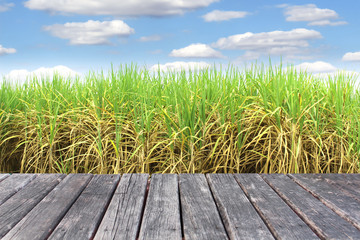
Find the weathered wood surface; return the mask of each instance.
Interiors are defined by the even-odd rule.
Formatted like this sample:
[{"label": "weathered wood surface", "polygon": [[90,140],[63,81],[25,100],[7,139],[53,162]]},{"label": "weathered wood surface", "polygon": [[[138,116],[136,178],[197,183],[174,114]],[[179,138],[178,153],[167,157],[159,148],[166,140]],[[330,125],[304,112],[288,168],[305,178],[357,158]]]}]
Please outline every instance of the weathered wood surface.
[{"label": "weathered wood surface", "polygon": [[0,193],[2,201],[0,205],[0,239],[148,239],[301,239],[360,239],[360,203],[357,196],[360,179],[359,174],[290,174],[286,175],[276,174],[182,174],[178,175],[166,174],[153,174],[150,179],[148,174],[103,175],[81,174],[64,175],[60,174],[1,174]]},{"label": "weathered wood surface", "polygon": [[123,174],[108,208],[104,216],[94,239],[96,240],[107,239],[136,239],[137,234],[140,224],[144,202],[145,200],[147,183],[149,175],[147,174]]},{"label": "weathered wood surface", "polygon": [[281,239],[319,239],[315,234],[281,198],[272,189],[258,174],[235,174],[236,179],[265,222],[275,237]]},{"label": "weathered wood surface", "polygon": [[8,177],[9,176],[11,175],[9,174],[0,174],[0,182],[4,179]]},{"label": "weathered wood surface", "polygon": [[8,232],[29,212],[65,177],[65,175],[55,174],[42,174],[44,175],[39,175],[24,188],[20,190],[16,193],[7,201],[0,206],[0,239]]},{"label": "weathered wood surface", "polygon": [[360,178],[356,178],[353,174],[322,174],[324,175],[319,176],[332,185],[335,186],[345,193],[345,194],[350,196],[354,198],[358,201],[360,202]]},{"label": "weathered wood surface", "polygon": [[208,174],[207,178],[220,213],[229,236],[232,239],[240,239],[245,236],[249,239],[275,239],[257,212],[236,181],[233,175],[227,174]]},{"label": "weathered wood surface", "polygon": [[178,239],[181,240],[182,236],[181,230],[180,211],[178,184],[178,176],[173,174],[154,174],[151,179],[151,183],[143,216],[139,239],[165,239],[174,240]]},{"label": "weathered wood surface", "polygon": [[180,196],[182,212],[184,235],[185,239],[215,239],[213,240],[222,239],[227,239],[228,237],[214,201],[206,179],[204,175],[196,174],[180,174],[179,178]]},{"label": "weathered wood surface", "polygon": [[336,188],[327,182],[322,179],[321,175],[297,174],[289,174],[290,177],[309,192],[316,197],[328,207],[345,219],[350,222],[357,228],[360,230],[360,205],[358,201],[352,197],[347,195],[342,191]]},{"label": "weathered wood surface", "polygon": [[69,175],[62,181],[38,204],[13,228],[3,237],[3,240],[14,239],[18,240],[37,239],[46,239],[54,228],[60,221],[92,177],[91,175],[84,174],[74,175]]},{"label": "weathered wood surface", "polygon": [[6,178],[2,181],[0,183],[0,205],[13,195],[19,190],[25,186],[33,179],[36,177],[36,174],[12,174],[12,175]]},{"label": "weathered wood surface", "polygon": [[48,239],[60,239],[64,240],[83,239],[91,239],[95,233],[95,231],[102,218],[111,196],[112,196],[120,177],[119,175],[95,175],[72,206]]},{"label": "weathered wood surface", "polygon": [[319,236],[324,239],[345,239],[349,238],[354,239],[360,239],[360,232],[351,224],[342,218],[322,203],[312,195],[293,181],[288,176],[280,174],[278,175],[269,174],[261,175],[265,180],[279,195],[312,229]]}]

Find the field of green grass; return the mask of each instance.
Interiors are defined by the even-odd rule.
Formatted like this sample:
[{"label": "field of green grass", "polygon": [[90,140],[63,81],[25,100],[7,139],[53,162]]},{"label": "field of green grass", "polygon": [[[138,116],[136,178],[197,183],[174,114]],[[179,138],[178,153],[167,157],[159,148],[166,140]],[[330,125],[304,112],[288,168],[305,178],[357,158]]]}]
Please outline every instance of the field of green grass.
[{"label": "field of green grass", "polygon": [[53,79],[32,79],[24,84],[12,84],[4,80],[0,86],[0,172],[45,173],[185,173],[242,173],[246,172],[269,173],[360,173],[360,93],[355,85],[356,77],[342,73],[323,79],[317,78],[305,72],[297,72],[294,67],[264,67],[258,64],[244,70],[233,67],[222,69],[210,68],[205,70],[173,72],[152,72],[134,65],[126,65],[105,73],[91,73],[84,79],[71,80],[55,75]]}]

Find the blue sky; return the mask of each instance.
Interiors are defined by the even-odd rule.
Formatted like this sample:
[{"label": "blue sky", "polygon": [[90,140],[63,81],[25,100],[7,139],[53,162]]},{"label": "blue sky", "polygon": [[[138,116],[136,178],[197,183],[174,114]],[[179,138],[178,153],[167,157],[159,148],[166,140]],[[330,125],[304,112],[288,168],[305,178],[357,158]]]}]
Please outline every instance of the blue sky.
[{"label": "blue sky", "polygon": [[360,9],[360,0],[336,1],[279,1],[257,0],[252,1],[238,0],[130,0],[126,1],[110,0],[28,0],[24,1],[0,0],[0,75],[9,78],[20,78],[29,73],[44,73],[55,70],[65,74],[74,73],[86,74],[90,69],[95,71],[110,69],[111,63],[115,66],[132,62],[150,68],[160,65],[162,69],[197,66],[201,67],[210,64],[233,64],[240,67],[256,61],[267,63],[269,55],[274,63],[278,62],[281,55],[283,63],[291,64],[315,73],[331,73],[341,70],[360,72],[360,17],[355,9]]}]

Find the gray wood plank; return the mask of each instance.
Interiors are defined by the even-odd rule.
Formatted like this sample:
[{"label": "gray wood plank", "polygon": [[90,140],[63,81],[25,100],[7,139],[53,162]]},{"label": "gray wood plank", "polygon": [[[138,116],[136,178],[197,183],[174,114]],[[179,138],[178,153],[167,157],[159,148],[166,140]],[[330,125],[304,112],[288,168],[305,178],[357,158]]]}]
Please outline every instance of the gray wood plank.
[{"label": "gray wood plank", "polygon": [[264,174],[260,176],[287,202],[287,203],[312,229],[321,239],[360,239],[360,231],[348,222],[342,218],[305,190],[287,176],[282,174]]},{"label": "gray wood plank", "polygon": [[230,239],[275,239],[261,218],[257,213],[255,209],[242,190],[232,174],[207,174],[206,176],[217,204],[219,211]]},{"label": "gray wood plank", "polygon": [[236,179],[241,187],[269,228],[273,234],[278,239],[319,239],[316,235],[282,199],[279,196],[258,174],[234,174]]},{"label": "gray wood plank", "polygon": [[356,180],[357,180],[358,185],[359,184],[360,178],[360,173],[352,173],[350,174],[337,174],[342,176],[343,176],[343,177],[348,179],[349,180],[353,180],[351,181]]},{"label": "gray wood plank", "polygon": [[179,201],[178,180],[178,176],[174,174],[153,174],[151,177],[149,191],[146,203],[139,235],[139,239],[170,239],[168,240],[182,239],[181,226]]},{"label": "gray wood plank", "polygon": [[179,179],[180,195],[184,235],[185,239],[215,239],[213,240],[222,239],[228,239],[228,237],[211,193],[205,175],[201,174],[180,174]]},{"label": "gray wood plank", "polygon": [[120,175],[94,175],[89,183],[58,225],[48,239],[60,239],[64,240],[69,239],[69,240],[78,239],[91,239],[102,218],[105,211],[106,207],[110,200],[120,178]]},{"label": "gray wood plank", "polygon": [[36,174],[12,174],[12,175],[6,178],[2,181],[0,183],[0,204],[2,204],[13,195],[18,191],[25,186],[32,180],[36,177]]},{"label": "gray wood plank", "polygon": [[[322,174],[320,177],[326,181],[330,184],[336,187],[342,191],[346,194],[352,197],[358,201],[360,202],[360,179],[357,179],[352,177],[348,177],[349,174]],[[350,174],[353,175],[355,174]]]},{"label": "gray wood plank", "polygon": [[0,206],[0,239],[8,232],[31,210],[65,177],[65,175],[57,174],[40,174],[36,178],[23,188],[13,195],[13,196]]},{"label": "gray wood plank", "polygon": [[89,174],[70,174],[62,181],[39,203],[13,228],[3,237],[3,240],[15,239],[17,240],[38,239],[36,240],[46,239],[62,218],[88,183],[92,176]]},{"label": "gray wood plank", "polygon": [[[346,182],[359,192],[360,184],[360,174],[343,174],[327,173],[323,173],[325,174],[320,174],[321,176],[322,177],[327,180],[330,179],[336,179],[336,181]],[[319,175],[317,174],[311,174],[314,175]]]},{"label": "gray wood plank", "polygon": [[0,182],[6,178],[10,176],[10,174],[0,174]]},{"label": "gray wood plank", "polygon": [[147,174],[124,174],[121,178],[120,182],[112,198],[107,210],[97,231],[94,240],[109,239],[136,239],[137,234],[140,227],[141,217],[142,212],[145,199],[146,188],[149,175]]},{"label": "gray wood plank", "polygon": [[296,182],[325,204],[326,206],[330,208],[342,217],[351,223],[360,230],[360,205],[358,201],[351,197],[346,195],[341,191],[333,186],[332,186],[322,179],[319,175],[303,174],[289,174],[290,177]]}]

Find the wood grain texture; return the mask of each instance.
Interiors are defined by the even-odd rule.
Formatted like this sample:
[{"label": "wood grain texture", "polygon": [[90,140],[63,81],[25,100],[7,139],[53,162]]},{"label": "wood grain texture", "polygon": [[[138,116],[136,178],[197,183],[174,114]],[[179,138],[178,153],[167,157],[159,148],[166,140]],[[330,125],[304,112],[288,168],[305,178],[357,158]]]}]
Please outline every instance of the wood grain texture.
[{"label": "wood grain texture", "polygon": [[328,207],[346,220],[352,223],[356,227],[360,230],[360,205],[358,201],[351,197],[346,195],[341,191],[333,186],[322,179],[320,175],[304,174],[288,174],[292,179],[316,197]]},{"label": "wood grain texture", "polygon": [[83,239],[91,239],[100,223],[102,217],[120,178],[120,175],[94,175],[89,183],[58,225],[48,239],[60,239],[64,240]]},{"label": "wood grain texture", "polygon": [[355,178],[356,174],[322,174],[320,177],[329,183],[345,193],[347,195],[352,197],[358,201],[360,204],[360,177],[359,179]]},{"label": "wood grain texture", "polygon": [[10,174],[0,174],[0,182],[6,178],[10,176]]},{"label": "wood grain texture", "polygon": [[291,174],[287,175],[271,174],[209,174],[153,175],[149,185],[148,174],[102,175],[82,174],[62,175],[58,174],[4,174],[8,176],[0,181],[0,195],[5,199],[0,206],[0,239],[46,239],[50,237],[54,239],[177,239],[262,239],[314,239],[318,237],[325,239],[360,239],[359,233],[360,205],[358,194],[360,187],[359,174]]},{"label": "wood grain texture", "polygon": [[352,225],[327,207],[312,195],[301,187],[286,175],[280,174],[264,174],[260,176],[286,201],[286,202],[322,239],[360,239],[360,232]]},{"label": "wood grain texture", "polygon": [[23,188],[16,193],[4,203],[0,207],[0,239],[8,232],[29,212],[65,177],[65,175],[59,174],[41,174]]},{"label": "wood grain texture", "polygon": [[230,239],[274,239],[271,233],[250,202],[243,191],[238,184],[233,175],[229,174],[207,174],[206,176],[217,204],[219,211]]},{"label": "wood grain texture", "polygon": [[124,174],[121,178],[120,182],[113,196],[96,234],[94,240],[108,239],[110,240],[115,239],[136,239],[137,233],[140,227],[141,216],[145,198],[147,182],[149,175],[147,174]]},{"label": "wood grain texture", "polygon": [[179,174],[179,180],[180,194],[184,234],[185,239],[215,239],[213,240],[222,239],[228,239],[228,237],[218,211],[204,174]]},{"label": "wood grain texture", "polygon": [[70,174],[63,180],[39,203],[13,228],[3,237],[3,240],[7,240],[11,239],[16,240],[22,240],[35,239],[39,240],[46,239],[65,214],[93,176],[89,174]]},{"label": "wood grain texture", "polygon": [[11,175],[0,182],[0,205],[22,188],[25,186],[38,175],[34,174],[13,174]]},{"label": "wood grain texture", "polygon": [[139,239],[165,239],[171,240],[182,239],[180,213],[178,183],[178,175],[172,174],[152,174],[150,182],[150,186],[143,216],[139,237]]},{"label": "wood grain texture", "polygon": [[253,204],[257,211],[262,217],[276,238],[281,239],[319,239],[316,235],[307,225],[303,220],[298,217],[296,213],[281,199],[277,193],[273,191],[271,187],[257,174],[235,174],[236,179],[247,196]]}]

